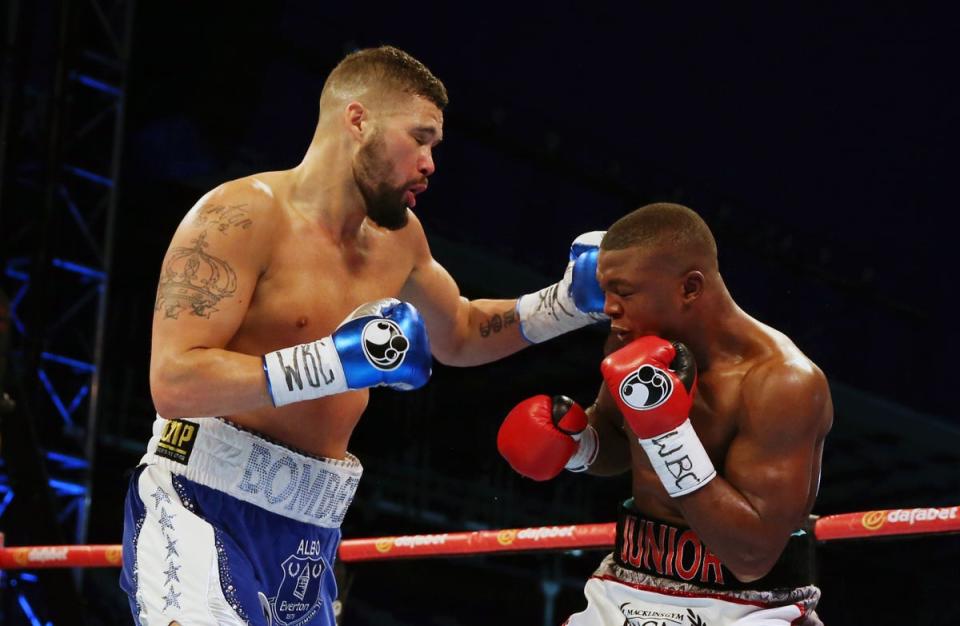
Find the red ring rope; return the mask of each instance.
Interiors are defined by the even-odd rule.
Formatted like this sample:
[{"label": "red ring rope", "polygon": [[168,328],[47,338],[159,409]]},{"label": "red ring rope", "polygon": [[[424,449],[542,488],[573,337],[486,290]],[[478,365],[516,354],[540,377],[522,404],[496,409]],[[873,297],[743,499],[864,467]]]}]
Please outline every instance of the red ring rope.
[{"label": "red ring rope", "polygon": [[[355,539],[342,541],[338,557],[345,562],[351,562],[435,556],[461,556],[494,553],[581,549],[612,549],[615,536],[615,523],[554,526]],[[824,542],[845,539],[860,539],[884,536],[902,536],[955,533],[960,531],[960,506],[952,506],[855,512],[821,517],[816,520],[814,530],[817,541]],[[0,533],[0,569],[25,569],[83,567],[119,567],[121,563],[121,547],[117,545],[71,545],[55,546],[3,547]]]}]

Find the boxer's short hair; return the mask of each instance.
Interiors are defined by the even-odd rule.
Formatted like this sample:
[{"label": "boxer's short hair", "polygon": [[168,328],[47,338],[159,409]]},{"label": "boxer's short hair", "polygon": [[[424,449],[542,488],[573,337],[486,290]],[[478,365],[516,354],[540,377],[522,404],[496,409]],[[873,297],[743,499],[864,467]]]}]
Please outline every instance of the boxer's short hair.
[{"label": "boxer's short hair", "polygon": [[682,254],[703,255],[716,259],[717,253],[717,245],[714,236],[706,223],[696,212],[682,205],[670,203],[655,203],[638,208],[615,222],[607,231],[601,243],[601,250],[619,250],[639,246],[651,248],[665,246],[671,250]]},{"label": "boxer's short hair", "polygon": [[421,62],[409,54],[393,46],[383,46],[358,50],[348,55],[332,70],[325,83],[321,97],[321,106],[326,94],[333,90],[343,93],[360,92],[375,88],[412,94],[425,98],[442,110],[448,105],[448,96],[444,84]]}]

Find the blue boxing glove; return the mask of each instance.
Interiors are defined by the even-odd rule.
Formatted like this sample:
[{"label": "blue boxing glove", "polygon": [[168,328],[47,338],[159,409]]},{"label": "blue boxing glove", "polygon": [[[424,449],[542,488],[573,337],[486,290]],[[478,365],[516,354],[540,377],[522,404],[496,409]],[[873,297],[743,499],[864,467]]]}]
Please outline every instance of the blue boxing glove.
[{"label": "blue boxing glove", "polygon": [[432,360],[428,337],[423,321],[415,307],[391,297],[365,304],[353,311],[330,336],[308,343],[281,349],[263,356],[268,389],[275,407],[292,403],[374,386],[386,386],[401,390],[420,388],[430,378]]},{"label": "blue boxing glove", "polygon": [[599,245],[606,231],[592,231],[578,236],[571,245],[568,263],[563,278],[557,283],[541,290],[518,298],[516,308],[522,334],[530,343],[538,343],[575,329],[609,319],[603,313],[604,295],[596,279],[596,268]]},{"label": "blue boxing glove", "polygon": [[[578,310],[588,313],[603,314],[605,295],[596,278],[599,249],[598,245],[579,245],[575,242],[571,250],[571,257],[574,263],[572,272],[571,293],[574,303]],[[602,319],[606,319],[605,314]]]},{"label": "blue boxing glove", "polygon": [[392,298],[388,298],[363,305],[350,314],[332,335],[335,348],[343,366],[348,388],[355,389],[377,386],[387,386],[400,390],[411,390],[423,386],[430,377],[432,360],[428,336],[421,316],[413,305]]}]

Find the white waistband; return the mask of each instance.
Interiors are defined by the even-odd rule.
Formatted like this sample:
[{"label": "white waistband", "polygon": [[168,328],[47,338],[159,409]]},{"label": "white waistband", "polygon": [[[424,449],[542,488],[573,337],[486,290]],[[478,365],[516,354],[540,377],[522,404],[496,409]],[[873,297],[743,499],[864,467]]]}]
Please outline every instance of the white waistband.
[{"label": "white waistband", "polygon": [[153,434],[141,463],[160,466],[199,484],[212,488],[285,517],[327,528],[339,527],[352,500],[363,470],[359,460],[348,452],[346,459],[341,460],[312,457],[301,454],[216,418],[197,418],[170,420],[158,416],[153,425]]}]

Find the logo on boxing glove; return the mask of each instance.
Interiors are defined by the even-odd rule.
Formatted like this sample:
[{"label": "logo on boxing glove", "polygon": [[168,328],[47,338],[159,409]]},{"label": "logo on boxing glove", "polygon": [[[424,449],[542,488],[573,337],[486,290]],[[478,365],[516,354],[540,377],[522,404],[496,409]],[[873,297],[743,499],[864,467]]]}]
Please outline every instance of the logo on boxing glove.
[{"label": "logo on boxing glove", "polygon": [[628,406],[636,410],[648,410],[658,407],[668,400],[673,390],[673,384],[669,375],[664,371],[649,364],[645,364],[624,379],[620,385],[619,392],[621,400]]},{"label": "logo on boxing glove", "polygon": [[362,346],[365,357],[372,366],[383,371],[392,371],[401,365],[410,346],[410,342],[404,335],[398,324],[389,319],[378,319],[371,321],[364,326],[362,333]]}]

